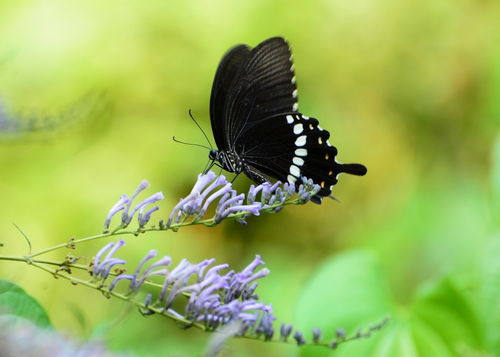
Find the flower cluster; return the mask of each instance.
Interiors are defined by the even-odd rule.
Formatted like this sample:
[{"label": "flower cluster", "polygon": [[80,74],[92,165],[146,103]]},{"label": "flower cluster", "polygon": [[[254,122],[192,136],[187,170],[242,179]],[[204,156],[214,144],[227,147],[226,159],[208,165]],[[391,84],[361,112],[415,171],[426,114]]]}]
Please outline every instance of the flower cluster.
[{"label": "flower cluster", "polygon": [[147,198],[136,205],[130,210],[132,202],[140,192],[149,187],[149,183],[144,179],[130,198],[125,194],[120,196],[120,200],[109,210],[104,225],[106,231],[109,227],[111,220],[118,212],[123,211],[121,217],[121,227],[125,227],[129,225],[137,211],[138,213],[138,223],[140,228],[144,227],[149,220],[153,212],[159,209],[159,206],[155,206],[144,212],[146,207],[156,202],[164,199],[163,192],[158,192]]},{"label": "flower cluster", "polygon": [[[216,259],[208,259],[196,264],[191,263],[184,258],[177,266],[170,268],[172,261],[170,257],[164,256],[154,262],[150,263],[158,254],[156,250],[151,250],[142,260],[133,274],[122,274],[115,276],[106,289],[110,292],[114,291],[120,281],[128,281],[128,293],[132,294],[138,292],[145,282],[154,277],[160,277],[163,281],[161,290],[154,299],[152,295],[148,294],[144,302],[144,308],[149,313],[163,313],[192,322],[200,323],[204,325],[206,329],[212,330],[236,320],[241,321],[244,330],[254,329],[256,333],[260,333],[269,338],[273,336],[272,322],[275,318],[272,314],[272,307],[258,301],[258,296],[254,293],[258,285],[257,280],[268,275],[269,269],[256,269],[264,263],[258,255],[245,269],[240,272],[231,271],[221,273],[228,268],[227,264],[214,265]],[[113,267],[125,264],[124,260],[114,257],[116,251],[125,244],[122,239],[116,243],[109,243],[99,251],[93,261],[92,276],[103,284],[109,276]],[[189,296],[183,313],[173,310],[171,305],[180,296]]]},{"label": "flower cluster", "polygon": [[[151,250],[139,263],[133,274],[125,274],[122,269],[112,274],[112,268],[127,263],[122,259],[113,256],[126,243],[122,240],[115,243],[109,243],[98,252],[92,263],[91,274],[94,281],[98,281],[102,290],[111,293],[116,290],[120,282],[127,282],[126,289],[127,296],[135,296],[146,283],[159,276],[161,284],[156,285],[159,290],[154,296],[150,291],[140,304],[142,314],[147,315],[156,313],[163,314],[187,324],[197,324],[206,330],[214,331],[229,327],[233,330],[232,336],[261,337],[266,341],[272,340],[275,332],[274,325],[275,317],[271,306],[260,301],[256,291],[258,284],[257,280],[267,276],[271,272],[266,268],[257,269],[265,263],[258,254],[249,265],[239,272],[232,270],[227,271],[229,264],[215,264],[215,259],[206,259],[195,265],[184,258],[177,266],[171,267],[172,261],[169,256],[164,256],[152,262],[158,255],[157,250]],[[295,330],[292,325],[282,323],[279,332],[279,340],[286,342],[291,335],[297,345],[320,344],[334,349],[341,343],[370,336],[372,332],[381,329],[387,322],[387,318],[364,331],[359,330],[355,335],[348,337],[343,329],[337,329],[335,340],[326,342],[322,340],[322,330],[318,328],[311,329],[312,339],[308,342],[301,331]],[[178,302],[181,296],[185,298],[183,312],[173,308],[174,302]],[[108,278],[110,282],[106,286]]]},{"label": "flower cluster", "polygon": [[[282,209],[285,204],[295,194],[295,186],[288,183],[283,184],[279,181],[273,184],[266,182],[257,186],[251,185],[245,200],[245,193],[238,194],[223,175],[217,175],[212,171],[205,174],[200,174],[190,193],[179,201],[172,211],[165,225],[160,221],[160,229],[168,229],[175,225],[181,225],[187,218],[192,217],[194,222],[204,218],[211,205],[215,205],[215,214],[212,220],[213,225],[219,223],[228,216],[236,217],[240,223],[246,223],[245,218],[251,214],[257,216],[263,211],[277,212]],[[106,232],[109,228],[111,220],[118,212],[122,211],[120,228],[128,226],[137,212],[139,228],[143,228],[149,221],[153,212],[160,208],[156,206],[146,210],[152,204],[164,198],[160,191],[131,208],[132,201],[136,198],[139,193],[150,185],[144,179],[132,196],[122,195],[119,200],[110,210],[106,218],[104,226]],[[298,189],[298,198],[294,203],[302,204],[312,199],[321,187],[304,177]]]}]

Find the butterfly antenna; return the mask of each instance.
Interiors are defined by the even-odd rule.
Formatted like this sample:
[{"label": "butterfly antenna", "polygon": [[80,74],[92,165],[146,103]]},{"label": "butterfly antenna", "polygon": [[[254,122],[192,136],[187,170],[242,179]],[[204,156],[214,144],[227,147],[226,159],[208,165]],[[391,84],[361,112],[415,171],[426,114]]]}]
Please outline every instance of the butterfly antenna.
[{"label": "butterfly antenna", "polygon": [[210,146],[210,148],[206,146],[200,144],[190,143],[184,142],[177,139],[175,138],[177,137],[173,136],[173,141],[175,141],[175,142],[183,144],[192,146],[196,146],[211,150],[212,149]]},{"label": "butterfly antenna", "polygon": [[201,131],[206,139],[210,147],[210,149],[214,149],[213,148],[208,137],[202,128],[196,120],[192,114],[192,112],[190,108],[188,111],[189,115],[194,122]]}]

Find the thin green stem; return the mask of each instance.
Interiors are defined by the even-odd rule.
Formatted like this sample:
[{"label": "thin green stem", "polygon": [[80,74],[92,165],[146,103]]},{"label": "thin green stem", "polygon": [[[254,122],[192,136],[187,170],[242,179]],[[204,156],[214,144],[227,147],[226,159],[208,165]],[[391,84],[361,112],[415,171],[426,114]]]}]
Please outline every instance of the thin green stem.
[{"label": "thin green stem", "polygon": [[[168,227],[161,228],[159,227],[153,227],[134,230],[122,230],[126,227],[120,226],[109,232],[78,239],[73,239],[65,243],[60,244],[40,250],[29,255],[29,258],[33,258],[52,251],[64,248],[69,248],[73,245],[118,235],[137,235],[144,232],[157,231],[177,230],[180,228],[195,225],[202,225],[211,227],[216,225],[214,217],[202,220],[196,219],[189,221],[172,224]],[[271,205],[264,210],[269,211],[275,208],[288,205],[296,204],[300,204],[300,199],[295,199],[279,204],[279,203]],[[252,213],[245,211],[230,215],[226,218],[235,219],[244,217]]]}]

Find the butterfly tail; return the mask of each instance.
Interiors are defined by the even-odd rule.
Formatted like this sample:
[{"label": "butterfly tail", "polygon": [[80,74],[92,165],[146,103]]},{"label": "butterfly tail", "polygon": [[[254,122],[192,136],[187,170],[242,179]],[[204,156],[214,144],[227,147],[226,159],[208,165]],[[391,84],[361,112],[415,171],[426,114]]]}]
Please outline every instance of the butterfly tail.
[{"label": "butterfly tail", "polygon": [[367,173],[367,169],[364,165],[360,164],[339,164],[339,173],[346,173],[359,176],[363,176]]}]

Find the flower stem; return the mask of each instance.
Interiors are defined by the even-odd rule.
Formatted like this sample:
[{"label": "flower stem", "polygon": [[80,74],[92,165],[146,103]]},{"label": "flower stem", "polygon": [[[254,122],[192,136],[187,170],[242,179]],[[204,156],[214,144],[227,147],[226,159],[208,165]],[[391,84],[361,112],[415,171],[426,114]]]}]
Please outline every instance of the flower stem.
[{"label": "flower stem", "polygon": [[[177,230],[178,228],[195,225],[204,225],[210,227],[216,225],[214,217],[202,220],[196,220],[196,219],[186,222],[177,223],[164,228],[156,227],[145,228],[138,230],[122,230],[126,227],[120,226],[110,232],[100,234],[83,238],[70,240],[70,241],[46,248],[28,255],[29,258],[33,258],[52,251],[67,247],[68,248],[72,245],[91,241],[117,235],[137,235],[141,233],[152,231],[158,231]],[[282,206],[295,204],[299,204],[299,199],[295,199],[279,204],[273,204],[266,208],[266,210],[271,210],[277,207]],[[245,211],[230,215],[226,218],[237,219],[243,217],[251,213]]]}]

